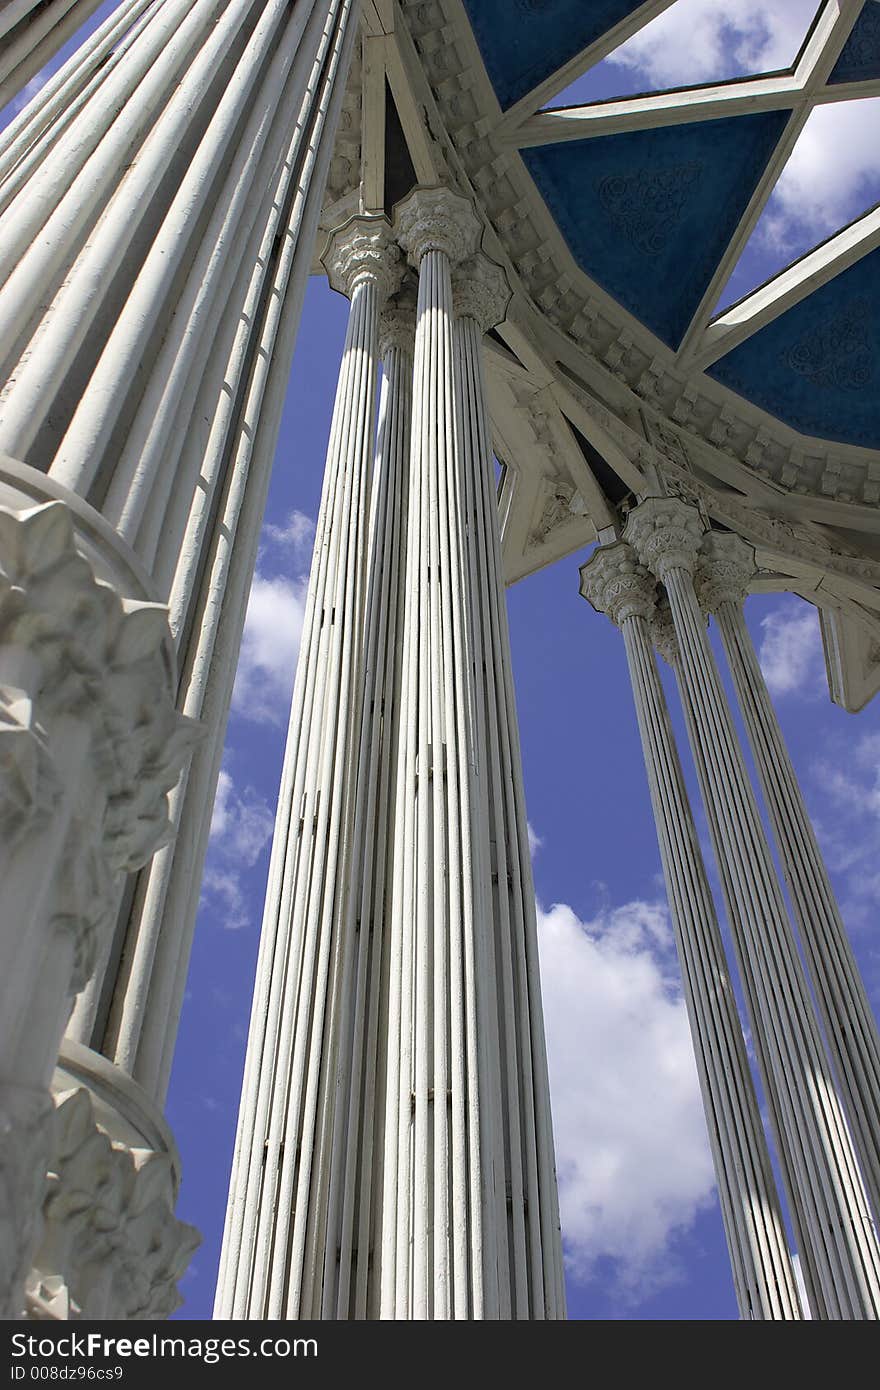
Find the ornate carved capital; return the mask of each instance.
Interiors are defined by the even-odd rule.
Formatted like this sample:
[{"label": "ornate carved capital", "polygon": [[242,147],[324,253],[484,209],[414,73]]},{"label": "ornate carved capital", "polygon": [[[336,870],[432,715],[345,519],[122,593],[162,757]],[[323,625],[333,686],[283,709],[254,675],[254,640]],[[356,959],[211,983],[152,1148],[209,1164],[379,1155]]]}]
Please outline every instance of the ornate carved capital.
[{"label": "ornate carved capital", "polygon": [[649,622],[649,636],[653,645],[670,667],[675,666],[679,653],[678,644],[671,610],[668,601],[665,597],[661,597]]},{"label": "ornate carved capital", "polygon": [[414,349],[416,310],[416,298],[411,285],[407,285],[387,303],[380,316],[379,325],[379,339],[380,355],[384,358],[391,349],[395,348],[412,356]]},{"label": "ornate carved capital", "polygon": [[452,275],[454,312],[458,318],[469,317],[475,320],[483,334],[504,320],[512,294],[505,270],[480,252],[457,266]]},{"label": "ornate carved capital", "polygon": [[656,603],[656,580],[640,563],[632,547],[624,542],[616,542],[597,549],[580,571],[580,592],[591,604],[597,612],[606,613],[618,627],[630,617],[650,618]]},{"label": "ornate carved capital", "polygon": [[59,783],[52,760],[45,731],[37,722],[33,700],[25,691],[13,686],[0,686],[0,837],[8,851],[12,851],[26,835],[49,818],[58,795]]},{"label": "ornate carved capital", "polygon": [[400,253],[394,242],[389,222],[381,215],[362,214],[350,218],[331,233],[321,259],[332,288],[351,298],[357,284],[364,279],[375,280],[381,300],[385,300],[398,288],[403,272]]},{"label": "ornate carved capital", "polygon": [[181,1302],[176,1286],[201,1238],[194,1228],[177,1220],[174,1213],[175,1190],[169,1155],[113,1142],[96,1120],[89,1091],[80,1087],[57,1097],[57,1135],[53,1156],[48,1164],[48,1183],[43,1209],[43,1234],[27,1283],[27,1314],[34,1319],[86,1318],[143,1320],[167,1318]]},{"label": "ornate carved capital", "polygon": [[726,601],[739,605],[744,599],[756,570],[754,548],[734,533],[708,532],[704,538],[695,575],[695,586],[701,605],[707,613],[715,613]]},{"label": "ornate carved capital", "polygon": [[398,242],[406,253],[411,264],[417,267],[425,254],[432,249],[445,253],[453,264],[463,261],[477,250],[482,232],[482,227],[471,200],[446,188],[421,186],[416,188],[394,209],[394,227]]},{"label": "ornate carved capital", "polygon": [[11,1319],[20,1317],[25,1276],[39,1233],[37,1227],[53,1139],[54,1108],[46,1091],[4,1084],[0,1088],[0,1317]]},{"label": "ornate carved capital", "polygon": [[[110,584],[96,580],[90,564],[77,550],[71,517],[63,502],[53,502],[18,513],[0,509],[0,648],[4,653],[6,712],[18,711],[18,729],[45,730],[50,749],[53,721],[68,716],[84,722],[89,728],[89,765],[105,797],[102,841],[113,870],[139,868],[172,834],[166,799],[197,736],[198,724],[178,714],[174,705],[172,643],[164,606],[122,598]],[[26,771],[19,757],[0,802],[14,798]],[[8,679],[10,661],[26,673],[19,688]]]},{"label": "ornate carved capital", "polygon": [[629,513],[623,538],[632,545],[642,563],[662,581],[670,571],[679,568],[693,574],[704,533],[703,522],[697,509],[673,497],[652,497],[643,501]]}]

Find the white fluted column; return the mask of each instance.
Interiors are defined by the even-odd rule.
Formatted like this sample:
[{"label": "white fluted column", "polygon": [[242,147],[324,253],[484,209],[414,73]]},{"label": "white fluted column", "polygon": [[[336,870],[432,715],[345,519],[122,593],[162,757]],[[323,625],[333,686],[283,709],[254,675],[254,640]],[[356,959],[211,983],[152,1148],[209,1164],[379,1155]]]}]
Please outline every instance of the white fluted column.
[{"label": "white fluted column", "polygon": [[[491,450],[482,382],[481,333],[503,315],[509,292],[500,269],[472,256],[480,231],[469,201],[441,189],[418,189],[397,209],[397,232],[419,274],[406,556],[403,578],[403,638],[389,947],[388,1056],[385,1096],[379,1314],[385,1318],[539,1318],[564,1316],[561,1258],[527,841],[501,579]],[[450,263],[456,264],[456,326]]]},{"label": "white fluted column", "polygon": [[121,592],[167,603],[180,675],[173,692],[179,709],[200,722],[204,737],[172,797],[171,818],[178,837],[115,894],[64,1049],[90,1049],[91,1071],[79,1055],[76,1076],[104,1075],[104,1057],[117,1069],[122,1134],[130,1120],[149,1148],[152,1120],[139,1130],[136,1114],[163,1100],[172,1060],[225,726],[265,498],[337,121],[357,28],[358,0],[154,0],[148,6],[129,0],[99,29],[0,140],[0,445],[13,455],[0,463],[0,503],[19,508],[54,498],[72,511],[78,544],[91,558],[122,551],[140,588]]},{"label": "white fluted column", "polygon": [[650,623],[655,611],[656,582],[625,542],[600,547],[581,569],[581,592],[599,612],[605,612],[622,629],[683,985],[738,1304],[742,1319],[798,1319],[801,1314],[786,1236],[735,999],[729,980],[724,948],[694,824],[663,691],[651,650]]},{"label": "white fluted column", "polygon": [[350,940],[348,907],[353,863],[354,806],[361,721],[364,604],[380,302],[394,285],[396,253],[382,218],[355,218],[333,236],[325,258],[332,282],[351,296],[351,310],[335,405],[277,815],[223,1253],[222,1281],[217,1296],[217,1316],[254,1319],[320,1316],[340,1035],[345,1027],[343,986]]},{"label": "white fluted column", "polygon": [[[720,824],[713,801],[705,759],[698,736],[688,691],[682,676],[677,642],[668,598],[661,594],[650,622],[650,635],[655,647],[674,672],[690,748],[699,786],[720,881],[727,919],[735,947],[740,979],[749,1020],[760,1018],[755,970],[746,946],[747,935],[743,923],[743,906],[737,894],[723,853]],[[805,1234],[807,1226],[799,1195],[797,1175],[799,1162],[796,1152],[791,1149],[782,1118],[761,1028],[752,1024],[750,1042],[764,1090],[764,1100],[776,1146],[776,1157],[780,1168],[794,1235],[794,1247],[798,1252],[810,1316],[814,1319],[826,1319],[827,1312],[810,1243]]]},{"label": "white fluted column", "polygon": [[697,510],[673,498],[648,498],[628,515],[625,538],[666,587],[678,642],[682,678],[704,767],[729,889],[735,896],[754,988],[754,1029],[760,1031],[776,1112],[784,1130],[804,1226],[801,1235],[809,1244],[828,1318],[876,1319],[880,1313],[880,1254],[845,1121],[833,1085],[801,962],[795,945],[759,815],[691,579],[704,532]]},{"label": "white fluted column", "polygon": [[880,1039],[841,914],[747,626],[742,605],[755,569],[753,549],[734,534],[709,533],[704,540],[696,580],[702,606],[716,617],[776,840],[781,862],[852,1135],[876,1218],[880,1219]]},{"label": "white fluted column", "polygon": [[90,17],[102,0],[7,0],[0,13],[0,109],[10,102]]},{"label": "white fluted column", "polygon": [[502,567],[493,453],[483,374],[482,334],[503,319],[510,293],[501,269],[479,254],[453,270],[459,443],[468,519],[465,534],[471,591],[476,707],[474,763],[481,824],[487,827],[488,839],[475,833],[494,935],[478,941],[478,969],[494,982],[495,1009],[483,1007],[474,1022],[474,1042],[478,1051],[484,1029],[497,1047],[500,1073],[488,1047],[482,1106],[487,1155],[494,1166],[494,1198],[498,1211],[494,1251],[489,1247],[485,1276],[487,1301],[497,1298],[499,1318],[559,1319],[566,1312],[551,1113],[538,958],[536,914]]},{"label": "white fluted column", "polygon": [[139,868],[171,834],[167,797],[192,742],[192,727],[175,712],[173,652],[165,608],[140,595],[124,546],[113,555],[109,537],[103,534],[97,574],[74,527],[75,506],[56,501],[22,510],[0,509],[0,916],[0,1114],[3,1139],[0,1173],[3,1237],[0,1261],[2,1317],[19,1317],[24,1308],[24,1277],[40,1231],[39,1213],[52,1146],[52,1109],[48,1089],[75,994],[86,982],[110,932],[123,873]]},{"label": "white fluted column", "polygon": [[343,985],[343,1023],[333,1132],[321,1317],[361,1319],[379,1317],[380,1281],[380,1231],[384,1193],[384,1093],[399,1059],[387,1039],[392,944],[387,906],[391,894],[395,846],[395,751],[399,740],[401,656],[407,638],[403,625],[402,583],[406,541],[415,309],[414,297],[406,291],[380,315],[380,351],[384,368],[373,484],[364,622],[363,709],[358,760],[348,927],[352,944]]}]

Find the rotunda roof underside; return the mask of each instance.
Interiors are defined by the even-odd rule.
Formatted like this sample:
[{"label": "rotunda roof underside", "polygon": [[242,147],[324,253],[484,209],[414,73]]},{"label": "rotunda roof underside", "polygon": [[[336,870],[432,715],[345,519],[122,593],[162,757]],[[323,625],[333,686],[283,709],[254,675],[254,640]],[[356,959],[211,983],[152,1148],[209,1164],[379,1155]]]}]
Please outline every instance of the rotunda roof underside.
[{"label": "rotunda roof underside", "polygon": [[757,546],[763,587],[795,589],[820,607],[835,698],[854,708],[880,683],[880,205],[868,209],[736,299],[737,269],[805,127],[816,112],[845,106],[873,121],[880,106],[880,0],[774,0],[804,20],[785,68],[744,72],[713,83],[637,93],[602,90],[602,74],[623,45],[643,37],[677,0],[364,0],[365,45],[342,124],[324,226],[343,214],[348,199],[389,213],[413,183],[449,183],[473,196],[485,223],[483,248],[506,268],[514,293],[505,323],[489,338],[488,389],[496,453],[506,469],[500,495],[506,573],[510,582],[611,532],[627,495],[659,484],[698,497],[715,523],[738,531]]}]

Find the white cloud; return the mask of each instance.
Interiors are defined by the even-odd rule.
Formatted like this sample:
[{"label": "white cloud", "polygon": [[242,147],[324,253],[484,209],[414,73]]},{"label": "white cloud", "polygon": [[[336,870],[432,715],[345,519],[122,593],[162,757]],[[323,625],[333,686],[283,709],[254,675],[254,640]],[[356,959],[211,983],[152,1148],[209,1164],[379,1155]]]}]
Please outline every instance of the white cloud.
[{"label": "white cloud", "polygon": [[[858,933],[874,928],[880,903],[880,732],[872,732],[844,745],[832,744],[813,764],[810,770],[811,783],[820,791],[822,802],[819,813],[812,819],[829,868],[836,879],[842,916],[851,932]],[[876,1008],[880,1005],[880,954],[866,932],[863,947],[862,968]]]},{"label": "white cloud", "polygon": [[761,622],[763,635],[758,654],[761,667],[769,690],[777,698],[795,693],[802,698],[817,698],[825,688],[824,662],[818,616],[813,606],[800,602],[791,602],[767,615]]},{"label": "white cloud", "polygon": [[282,724],[287,715],[303,627],[315,524],[304,512],[293,510],[282,525],[266,524],[261,535],[260,561],[252,582],[232,700],[232,710],[243,718],[259,723]]},{"label": "white cloud", "polygon": [[291,694],[305,612],[307,578],[267,578],[257,571],[251,588],[232,701],[233,710],[241,716],[255,722],[282,723]]},{"label": "white cloud", "polygon": [[217,794],[213,809],[210,833],[212,845],[221,846],[225,856],[246,868],[255,864],[272,834],[274,818],[267,801],[249,786],[239,793],[229,772],[222,768],[219,776]]},{"label": "white cloud", "polygon": [[635,901],[582,922],[566,904],[539,911],[539,938],[563,1230],[571,1273],[584,1282],[596,1273],[598,1261],[614,1261],[616,1292],[623,1304],[676,1280],[675,1239],[712,1200],[714,1181],[686,1013],[680,989],[665,905]]},{"label": "white cloud", "polygon": [[537,834],[531,823],[527,823],[528,840],[530,857],[533,859],[544,842],[542,837]]},{"label": "white cloud", "polygon": [[771,6],[762,0],[677,0],[673,5],[608,57],[610,62],[643,72],[649,87],[685,85],[734,75],[763,72],[790,65],[805,37],[816,7],[816,0],[786,0]]},{"label": "white cloud", "polygon": [[268,524],[264,527],[263,538],[270,544],[292,554],[295,560],[302,562],[310,561],[315,535],[315,523],[313,519],[301,511],[294,509],[283,524],[279,526]]},{"label": "white cloud", "polygon": [[230,773],[221,769],[211,823],[209,853],[202,888],[202,902],[217,923],[228,930],[237,930],[250,925],[254,895],[245,885],[243,873],[258,863],[271,838],[275,819],[268,802],[249,785],[239,792]]},{"label": "white cloud", "polygon": [[781,175],[760,225],[760,238],[768,245],[786,250],[802,230],[818,241],[855,217],[880,196],[880,141],[876,138],[880,104],[876,99],[832,104],[813,110]]}]

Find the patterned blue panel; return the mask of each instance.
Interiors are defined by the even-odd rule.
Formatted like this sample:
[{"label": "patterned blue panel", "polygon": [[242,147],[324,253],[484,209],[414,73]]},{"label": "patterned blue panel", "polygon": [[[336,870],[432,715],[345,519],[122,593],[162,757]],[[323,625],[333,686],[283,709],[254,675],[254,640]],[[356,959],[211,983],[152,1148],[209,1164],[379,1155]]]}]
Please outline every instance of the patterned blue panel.
[{"label": "patterned blue panel", "polygon": [[502,108],[508,108],[578,53],[640,6],[643,0],[463,0],[487,70]]},{"label": "patterned blue panel", "polygon": [[804,299],[709,368],[710,375],[802,433],[838,442],[880,448],[880,250],[873,252]]},{"label": "patterned blue panel", "polygon": [[867,0],[828,79],[829,84],[866,80],[880,76],[880,0]]},{"label": "patterned blue panel", "polygon": [[640,131],[522,150],[525,163],[578,263],[590,276],[674,349],[678,346],[789,117],[787,112],[773,112]]}]

